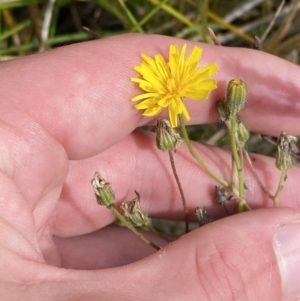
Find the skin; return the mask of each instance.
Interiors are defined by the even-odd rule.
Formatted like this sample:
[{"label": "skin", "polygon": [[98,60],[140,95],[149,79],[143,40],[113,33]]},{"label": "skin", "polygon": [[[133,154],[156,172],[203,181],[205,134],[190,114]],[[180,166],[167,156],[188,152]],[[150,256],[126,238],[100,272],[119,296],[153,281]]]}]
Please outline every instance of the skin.
[{"label": "skin", "polygon": [[[191,218],[195,207],[206,206],[217,221],[181,237],[158,252],[146,245],[124,228],[105,227],[115,219],[110,211],[97,204],[90,183],[96,169],[104,175],[115,191],[117,203],[135,198],[134,189],[140,193],[142,206],[150,216],[168,219],[183,219],[182,205],[166,154],[156,150],[154,135],[135,129],[140,126],[155,122],[157,118],[145,118],[135,109],[130,99],[142,91],[128,79],[137,75],[132,67],[141,63],[141,52],[152,56],[158,53],[166,56],[170,44],[188,44],[188,52],[195,43],[163,36],[126,35],[68,46],[0,64],[0,154],[0,300],[236,300],[282,300],[281,279],[273,247],[273,235],[282,224],[300,219],[299,207],[300,199],[297,189],[300,175],[299,168],[292,168],[280,198],[280,208],[272,208],[272,203],[261,191],[246,168],[247,198],[251,207],[261,209],[220,219],[224,214],[222,207],[215,205],[213,199],[215,181],[198,168],[185,146],[181,146],[175,155],[176,164],[184,187]],[[205,102],[185,101],[193,123],[210,123],[218,120],[214,107],[217,100],[224,96],[227,82],[233,78],[239,78],[247,82],[249,93],[248,101],[240,116],[251,131],[277,136],[283,130],[292,135],[299,134],[300,68],[292,64],[257,50],[229,48],[201,44],[204,50],[200,67],[215,61],[220,69],[215,77],[218,81],[218,87]],[[204,159],[214,170],[228,179],[230,174],[230,154],[224,150],[196,144],[196,148]],[[254,167],[270,191],[275,192],[280,175],[272,159],[255,155]],[[163,240],[152,238],[157,244],[164,245]],[[165,110],[160,117],[168,118]]]}]

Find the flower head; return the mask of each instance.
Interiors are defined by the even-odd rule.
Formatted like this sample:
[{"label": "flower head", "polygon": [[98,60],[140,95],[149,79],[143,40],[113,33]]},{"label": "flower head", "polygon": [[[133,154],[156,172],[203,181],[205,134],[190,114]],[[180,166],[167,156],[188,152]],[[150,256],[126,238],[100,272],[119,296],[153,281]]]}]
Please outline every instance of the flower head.
[{"label": "flower head", "polygon": [[217,65],[212,63],[202,68],[197,69],[198,64],[202,54],[202,49],[196,46],[192,50],[189,56],[185,60],[186,44],[184,44],[181,50],[175,45],[171,45],[169,51],[169,61],[167,62],[161,54],[156,55],[154,59],[145,54],[141,55],[143,61],[140,66],[135,66],[134,70],[138,72],[142,78],[131,78],[131,81],[138,83],[140,88],[146,92],[136,96],[131,101],[142,101],[134,106],[139,110],[145,110],[143,116],[154,116],[160,113],[164,108],[168,108],[169,112],[169,116],[172,127],[176,127],[178,114],[183,114],[186,120],[190,120],[189,114],[182,100],[183,96],[195,100],[203,100],[207,99],[211,91],[217,88],[217,80],[208,78],[217,71]]}]

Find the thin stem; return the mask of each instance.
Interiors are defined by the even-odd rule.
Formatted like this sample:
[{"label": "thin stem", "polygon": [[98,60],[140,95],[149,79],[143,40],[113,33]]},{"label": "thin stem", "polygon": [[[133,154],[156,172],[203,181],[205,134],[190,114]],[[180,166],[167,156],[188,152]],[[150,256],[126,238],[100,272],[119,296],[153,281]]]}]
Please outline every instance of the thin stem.
[{"label": "thin stem", "polygon": [[256,172],[254,168],[250,157],[247,151],[244,148],[244,154],[248,163],[253,174],[256,180],[263,191],[268,197],[274,201],[274,197],[273,196],[267,189],[264,185]]},{"label": "thin stem", "polygon": [[172,169],[177,185],[179,189],[182,201],[184,211],[185,221],[185,232],[188,233],[189,231],[189,224],[188,211],[184,194],[180,181],[180,180],[177,173],[173,156],[172,151],[168,151],[171,165]]},{"label": "thin stem", "polygon": [[[235,176],[236,166],[233,154],[231,154],[231,181],[230,183],[231,187],[235,187]],[[231,124],[230,120],[227,120],[223,123],[225,123],[227,130],[229,134],[230,137],[231,133]]]},{"label": "thin stem", "polygon": [[277,206],[278,204],[279,196],[283,188],[283,184],[285,181],[287,177],[287,171],[282,171],[281,174],[277,189],[275,194],[273,198],[274,204],[274,206]]},{"label": "thin stem", "polygon": [[141,233],[127,220],[120,214],[115,205],[116,204],[112,204],[107,207],[115,214],[115,215],[124,225],[125,226],[141,239],[149,245],[156,249],[156,250],[160,250],[161,248],[154,243],[148,239]]},{"label": "thin stem", "polygon": [[118,0],[118,1],[120,5],[124,10],[129,19],[133,26],[134,25],[140,33],[143,33],[144,32],[140,25],[138,23],[134,16],[128,8],[123,0]]},{"label": "thin stem", "polygon": [[182,114],[180,114],[179,117],[180,125],[183,137],[184,140],[190,152],[195,159],[204,170],[208,173],[216,180],[224,186],[228,188],[230,188],[230,186],[228,183],[228,182],[218,175],[212,170],[210,168],[198,155],[194,149],[188,136],[188,134],[185,126],[184,119]]},{"label": "thin stem", "polygon": [[251,207],[247,204],[243,197],[240,197],[239,191],[220,176],[210,169],[210,168],[198,155],[194,149],[188,136],[184,122],[184,119],[182,114],[180,114],[179,117],[180,125],[183,137],[184,140],[191,154],[201,167],[217,181],[225,187],[231,190],[234,195],[238,198],[239,202],[239,210],[244,208],[250,211]]},{"label": "thin stem", "polygon": [[162,238],[163,239],[168,242],[172,242],[174,240],[172,240],[165,235],[165,234],[158,231],[150,225],[146,225],[145,228],[148,231],[154,233],[158,236]]},{"label": "thin stem", "polygon": [[159,4],[158,4],[146,15],[139,21],[137,25],[136,25],[130,29],[130,32],[133,32],[137,30],[139,25],[141,27],[150,19],[160,10],[162,5],[167,4],[167,2],[170,0],[164,0]]},{"label": "thin stem", "polygon": [[241,31],[237,27],[230,24],[224,21],[221,17],[210,10],[208,10],[207,13],[207,17],[211,19],[217,23],[221,25],[226,29],[234,33],[238,36],[242,38],[246,41],[251,42],[249,43],[253,44],[256,42],[255,39]]},{"label": "thin stem", "polygon": [[244,199],[240,199],[242,200],[239,200],[238,207],[238,212],[243,212],[243,210],[244,208],[249,211],[251,211],[251,208],[248,204]]},{"label": "thin stem", "polygon": [[[13,27],[8,29],[5,31],[0,33],[0,41],[4,40],[12,36],[25,28],[30,26],[32,22],[31,20],[26,20],[23,22],[21,22],[17,24]],[[0,9],[1,11],[1,7]]]},{"label": "thin stem", "polygon": [[[236,169],[237,169],[239,185],[239,195],[242,199],[244,196],[244,184],[243,169],[238,152],[238,150],[236,138],[236,113],[234,109],[230,116],[230,123],[231,127],[230,128],[230,137],[231,143],[232,153],[235,163]],[[239,205],[238,207],[240,213],[244,206],[244,205],[241,200],[240,202],[239,200]]]},{"label": "thin stem", "polygon": [[44,18],[41,31],[41,45],[39,51],[42,52],[46,49],[47,45],[47,40],[48,40],[51,23],[52,18],[56,0],[49,0],[47,4],[44,16]]},{"label": "thin stem", "polygon": [[207,42],[207,37],[206,39],[207,33],[207,16],[208,2],[207,0],[203,0],[202,2],[201,9],[202,33],[202,40],[203,42]]},{"label": "thin stem", "polygon": [[268,35],[274,26],[276,20],[279,16],[284,6],[285,2],[286,1],[282,0],[273,17],[270,23],[264,33],[260,39],[260,42],[261,44],[264,43],[265,40]]},{"label": "thin stem", "polygon": [[236,166],[233,154],[232,154],[231,158],[232,160],[232,164],[231,177],[231,183],[232,187],[235,186],[235,176]]},{"label": "thin stem", "polygon": [[229,212],[225,204],[223,204],[223,207],[227,215],[228,216],[229,216]]},{"label": "thin stem", "polygon": [[[191,21],[183,14],[174,8],[170,5],[166,4],[162,4],[161,6],[162,10],[163,10],[173,16],[184,24],[191,28],[192,28],[196,25]],[[159,0],[146,0],[149,2],[153,4],[158,5],[161,3]]]}]

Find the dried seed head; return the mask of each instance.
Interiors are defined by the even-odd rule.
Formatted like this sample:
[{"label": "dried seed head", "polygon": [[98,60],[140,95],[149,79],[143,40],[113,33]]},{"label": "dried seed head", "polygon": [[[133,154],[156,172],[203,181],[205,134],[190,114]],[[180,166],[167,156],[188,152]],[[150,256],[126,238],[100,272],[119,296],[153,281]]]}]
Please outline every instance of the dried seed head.
[{"label": "dried seed head", "polygon": [[241,80],[237,79],[233,79],[228,83],[227,90],[226,99],[230,112],[234,111],[238,112],[243,108],[246,101],[247,95],[247,88],[246,83]]},{"label": "dried seed head", "polygon": [[206,207],[201,208],[197,207],[195,210],[195,214],[199,222],[199,226],[202,226],[213,221],[212,217],[209,214],[206,208]]},{"label": "dried seed head", "polygon": [[137,197],[131,201],[123,202],[121,206],[124,211],[125,216],[126,216],[135,227],[141,227],[147,224],[148,220],[148,216],[146,212],[141,208],[140,203],[140,195],[135,190]]},{"label": "dried seed head", "polygon": [[183,141],[180,136],[178,132],[172,128],[168,120],[162,119],[158,121],[155,131],[156,133],[156,142],[158,149],[162,150],[163,151],[176,151],[180,145]]},{"label": "dried seed head", "polygon": [[219,186],[215,186],[215,190],[216,198],[217,203],[223,205],[227,202],[228,202],[229,199],[228,194],[224,187]]},{"label": "dried seed head", "polygon": [[216,107],[221,121],[224,122],[229,121],[230,111],[228,107],[227,103],[225,99],[221,99],[216,103]]},{"label": "dried seed head", "polygon": [[215,186],[216,202],[221,205],[222,205],[228,216],[229,214],[229,213],[226,207],[226,203],[227,203],[233,199],[233,196],[228,196],[228,194],[224,187],[219,186]]},{"label": "dried seed head", "polygon": [[292,163],[291,152],[294,147],[295,143],[297,142],[297,138],[293,136],[289,135],[288,136],[285,132],[281,132],[281,134],[277,141],[277,149],[278,151],[276,161],[276,167],[280,170],[284,172],[286,172],[292,167]]},{"label": "dried seed head", "polygon": [[114,192],[111,187],[110,184],[105,179],[99,172],[96,172],[93,179],[92,180],[91,184],[96,196],[98,204],[101,205],[105,205],[103,206],[110,207],[113,203],[114,205],[115,196]]}]

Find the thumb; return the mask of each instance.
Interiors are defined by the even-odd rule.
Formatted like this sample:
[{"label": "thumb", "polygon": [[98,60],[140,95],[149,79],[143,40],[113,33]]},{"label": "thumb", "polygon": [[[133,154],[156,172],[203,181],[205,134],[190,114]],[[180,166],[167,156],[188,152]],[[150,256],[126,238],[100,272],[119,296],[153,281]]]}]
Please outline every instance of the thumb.
[{"label": "thumb", "polygon": [[[192,301],[196,300],[231,301],[257,300],[270,301],[286,301],[299,300],[300,294],[300,212],[291,209],[275,208],[271,209],[262,209],[231,216],[206,225],[184,236],[150,256],[134,263],[119,267],[93,271],[79,270],[68,270],[51,267],[39,266],[39,273],[33,274],[40,279],[27,288],[27,293],[37,298],[27,298],[27,300],[95,300],[125,301],[134,300],[152,301],[157,300],[172,301],[177,300]],[[29,265],[27,260],[23,262],[18,262],[16,270],[26,272],[30,277],[28,270],[33,264]],[[23,291],[19,289],[20,297],[11,300],[19,300]]]},{"label": "thumb", "polygon": [[295,300],[300,297],[300,213],[289,209],[276,208],[274,209],[263,209],[232,216],[207,225],[184,236],[150,257],[129,266],[131,274],[128,278],[128,270],[124,268],[124,279],[135,284],[134,292],[130,290],[136,300],[262,300],[266,301],[287,300]]}]

